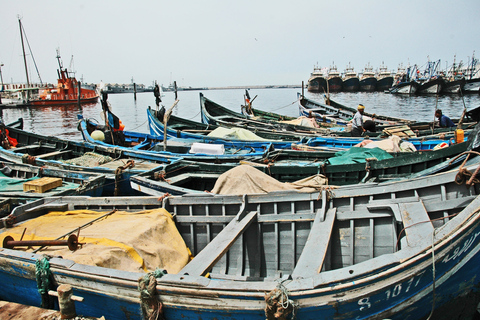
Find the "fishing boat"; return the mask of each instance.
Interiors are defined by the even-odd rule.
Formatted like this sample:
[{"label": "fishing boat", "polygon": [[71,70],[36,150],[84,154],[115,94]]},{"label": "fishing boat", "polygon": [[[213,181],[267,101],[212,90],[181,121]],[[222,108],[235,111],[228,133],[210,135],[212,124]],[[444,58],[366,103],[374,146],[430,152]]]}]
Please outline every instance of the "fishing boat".
[{"label": "fishing boat", "polygon": [[[336,117],[339,119],[338,124],[342,123],[346,125],[353,117],[357,111],[356,109],[339,104],[329,98],[328,99],[327,103],[323,104],[314,100],[306,98],[299,93],[297,93],[298,100],[299,112],[301,115],[312,114],[317,118],[321,119],[322,115],[327,115],[331,117]],[[364,115],[375,119],[376,124],[379,126],[393,126],[395,125],[412,123],[413,121],[381,115],[375,115],[365,112]]]},{"label": "fishing boat", "polygon": [[81,87],[81,83],[76,80],[74,73],[70,72],[65,68],[64,69],[58,49],[57,50],[57,59],[59,67],[57,71],[59,76],[58,78],[56,87],[46,87],[40,88],[38,99],[30,99],[29,104],[36,106],[52,105],[75,104],[88,104],[98,102],[99,94],[94,90]]},{"label": "fishing boat", "polygon": [[[332,148],[322,149],[317,152],[288,150],[280,150],[269,153],[266,159],[247,161],[240,161],[241,166],[248,165],[246,169],[239,169],[237,164],[224,164],[218,165],[180,160],[172,164],[131,177],[132,188],[143,193],[150,195],[162,196],[168,193],[173,195],[192,194],[201,194],[207,192],[219,193],[217,185],[232,184],[228,189],[237,192],[237,188],[243,189],[245,184],[252,191],[254,187],[250,183],[257,185],[264,181],[268,187],[261,186],[261,190],[268,190],[278,182],[300,184],[303,188],[303,179],[311,182],[321,181],[320,185],[308,185],[314,188],[322,188],[326,185],[333,186],[345,185],[392,179],[404,178],[412,174],[428,169],[453,158],[466,151],[471,151],[473,143],[467,141],[437,150],[427,149],[411,152],[387,152],[378,148],[365,148],[348,146],[348,151],[337,153],[333,152]],[[272,177],[277,181],[269,181]],[[436,141],[440,144],[446,142]]]},{"label": "fishing boat", "polygon": [[310,76],[307,83],[307,90],[308,92],[317,93],[323,93],[327,92],[327,68],[320,68],[316,66]]},{"label": "fishing boat", "polygon": [[136,153],[130,150],[120,150],[116,148],[95,145],[79,141],[66,140],[33,133],[11,127],[6,127],[9,133],[9,137],[16,140],[17,145],[13,148],[6,148],[0,147],[0,159],[15,163],[25,163],[41,167],[51,167],[74,171],[97,173],[105,175],[106,180],[104,191],[107,195],[123,192],[128,195],[131,191],[129,177],[179,159],[178,157],[166,155],[153,155],[142,153]]},{"label": "fishing boat", "polygon": [[451,67],[447,71],[445,75],[444,82],[441,93],[448,94],[457,94],[461,93],[463,88],[465,84],[465,79],[464,75],[460,72],[460,65],[456,63],[456,56],[454,56],[454,61]]},{"label": "fishing boat", "polygon": [[343,81],[339,71],[338,71],[336,66],[334,65],[329,68],[327,78],[328,85],[327,88],[327,92],[341,92],[343,89]]},{"label": "fishing boat", "polygon": [[478,60],[472,53],[472,57],[468,63],[464,71],[465,78],[466,80],[464,86],[462,90],[465,93],[477,93],[477,95],[480,91],[480,84],[479,69],[477,65],[478,64]]},{"label": "fishing boat", "polygon": [[310,135],[311,136],[322,134],[328,134],[328,129],[319,127],[315,120],[312,119],[307,116],[299,123],[291,121],[275,121],[264,119],[253,118],[234,111],[218,104],[207,98],[201,93],[200,94],[201,118],[203,123],[207,124],[216,125],[228,128],[242,128],[254,131],[278,132],[295,136],[301,137]]},{"label": "fishing boat", "polygon": [[[25,32],[20,17],[19,19],[19,24],[21,40],[27,83],[23,90],[25,94],[21,97],[23,101],[21,105],[43,106],[48,105],[81,104],[96,103],[99,97],[98,93],[94,90],[86,88],[82,88],[81,83],[77,81],[73,72],[69,71],[63,67],[62,61],[60,55],[59,49],[57,49],[57,59],[59,67],[57,70],[58,78],[56,87],[51,87],[42,83],[40,78],[41,85],[37,86],[31,86],[29,78],[29,73],[27,66],[26,54],[24,48],[24,38]],[[40,76],[37,68],[37,74]]]},{"label": "fishing boat", "polygon": [[416,91],[417,94],[438,94],[440,93],[445,82],[442,76],[438,73],[438,69],[440,64],[440,60],[434,61],[429,60],[425,69],[422,73],[417,73],[421,76],[415,80],[420,84]]},{"label": "fishing boat", "polygon": [[[46,293],[62,284],[71,285],[75,296],[82,298],[82,302],[75,304],[77,312],[85,316],[104,316],[109,319],[142,319],[158,313],[166,319],[268,319],[280,316],[301,319],[353,319],[357,318],[402,319],[442,318],[456,303],[455,297],[473,292],[479,284],[477,273],[480,260],[480,246],[476,240],[480,231],[480,201],[477,184],[457,183],[457,170],[417,179],[368,185],[340,187],[307,194],[287,192],[228,196],[218,195],[167,197],[161,202],[158,197],[99,198],[87,197],[68,197],[44,199],[18,207],[2,222],[11,228],[2,230],[2,241],[9,236],[15,239],[23,231],[14,225],[35,218],[44,218],[45,208],[54,207],[58,215],[73,216],[75,210],[90,210],[92,219],[108,215],[94,230],[109,230],[109,222],[129,213],[139,218],[162,206],[159,216],[168,221],[174,219],[182,245],[190,249],[193,259],[181,259],[186,264],[174,271],[164,272],[166,261],[151,265],[147,270],[125,271],[107,264],[102,267],[75,262],[75,254],[81,255],[86,246],[69,255],[69,259],[54,256],[46,263],[41,251],[3,248],[0,252],[1,299],[29,305],[37,305],[57,300]],[[93,231],[78,226],[49,233],[51,238],[80,233],[77,242],[91,242]],[[39,293],[36,274],[41,267],[51,279]],[[153,240],[164,231],[152,231],[144,241]],[[477,165],[464,166],[470,172],[476,171]],[[98,249],[91,254],[93,259],[100,255]],[[143,253],[137,245],[131,252]],[[45,248],[42,252],[53,252],[51,248]],[[128,234],[136,232],[129,226]],[[115,216],[117,211],[127,211]]]},{"label": "fishing boat", "polygon": [[376,91],[377,79],[373,70],[373,66],[372,68],[369,63],[364,69],[361,78],[360,76],[359,91],[370,92]]},{"label": "fishing boat", "polygon": [[394,76],[393,78],[392,74],[384,64],[382,61],[382,65],[379,67],[379,71],[377,75],[377,81],[376,90],[379,91],[383,91],[381,92],[388,90],[392,87],[394,80]]},{"label": "fishing boat", "polygon": [[222,128],[217,125],[206,124],[171,115],[168,120],[166,129],[163,120],[163,112],[160,110],[153,110],[150,106],[147,109],[147,117],[149,125],[150,134],[163,139],[164,135],[177,138],[184,139],[194,140],[201,143],[210,143],[212,142],[230,144],[240,144],[244,143],[251,144],[258,144],[271,143],[277,149],[290,148],[292,143],[297,143],[306,142],[308,138],[279,132],[256,131],[254,132],[242,129],[232,130]]},{"label": "fishing boat", "polygon": [[105,176],[100,174],[43,167],[39,167],[26,164],[0,162],[0,197],[5,197],[25,199],[30,199],[47,198],[55,196],[79,195],[96,196],[102,196],[105,180]]},{"label": "fishing boat", "polygon": [[351,67],[350,62],[345,71],[343,79],[343,91],[348,92],[357,92],[359,89],[359,83],[360,81],[356,72],[355,72],[353,67]]},{"label": "fishing boat", "polygon": [[410,66],[406,69],[401,65],[400,65],[394,78],[394,82],[393,86],[389,89],[389,93],[398,94],[415,94],[418,88],[419,84],[413,80],[412,74],[415,68]]},{"label": "fishing boat", "polygon": [[[122,130],[117,140],[112,142],[110,135],[111,131],[107,130],[106,125],[101,125],[89,119],[85,119],[80,115],[78,115],[79,121],[78,128],[86,142],[111,148],[116,148],[120,150],[129,150],[135,153],[146,153],[151,156],[157,155],[161,156],[166,155],[186,159],[198,161],[211,161],[216,163],[226,161],[238,161],[243,159],[259,157],[260,158],[265,157],[268,151],[273,148],[272,143],[267,143],[257,142],[253,144],[223,141],[219,140],[208,143],[199,143],[192,139],[171,138],[166,141],[162,138],[148,134]],[[94,136],[100,134],[100,138]]]}]

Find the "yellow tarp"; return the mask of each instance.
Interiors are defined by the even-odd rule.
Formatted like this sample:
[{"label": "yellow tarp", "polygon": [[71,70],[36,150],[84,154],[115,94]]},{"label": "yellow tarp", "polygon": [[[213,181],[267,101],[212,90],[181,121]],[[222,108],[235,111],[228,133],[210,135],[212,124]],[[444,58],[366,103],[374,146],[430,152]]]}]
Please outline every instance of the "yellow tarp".
[{"label": "yellow tarp", "polygon": [[[74,252],[65,247],[49,247],[39,252],[53,256],[59,256],[83,264],[136,272],[143,271],[153,271],[157,268],[165,269],[170,273],[178,273],[190,260],[190,252],[178,231],[170,214],[164,209],[159,209],[131,212],[118,211],[96,222],[80,231],[79,242],[86,244]],[[78,211],[52,212],[38,218],[27,221],[16,227],[8,230],[0,235],[1,244],[7,235],[13,236],[14,240],[19,240],[25,227],[26,231],[23,240],[52,240],[87,223],[105,214],[88,210],[76,210]]]}]

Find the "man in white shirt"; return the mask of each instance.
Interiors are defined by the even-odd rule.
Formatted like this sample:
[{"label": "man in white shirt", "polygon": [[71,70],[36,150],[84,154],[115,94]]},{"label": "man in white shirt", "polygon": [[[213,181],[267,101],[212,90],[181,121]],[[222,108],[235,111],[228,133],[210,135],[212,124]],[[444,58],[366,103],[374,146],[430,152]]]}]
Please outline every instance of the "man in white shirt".
[{"label": "man in white shirt", "polygon": [[352,120],[352,127],[351,136],[354,137],[358,137],[362,136],[362,135],[365,130],[363,126],[363,115],[365,107],[361,104],[359,104],[357,108],[358,111],[357,111]]}]

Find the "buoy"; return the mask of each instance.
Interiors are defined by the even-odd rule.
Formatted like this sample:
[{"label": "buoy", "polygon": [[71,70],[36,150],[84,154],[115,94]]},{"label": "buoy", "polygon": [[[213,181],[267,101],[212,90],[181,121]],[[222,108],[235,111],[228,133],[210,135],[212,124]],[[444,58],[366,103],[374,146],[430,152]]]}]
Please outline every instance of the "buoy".
[{"label": "buoy", "polygon": [[94,130],[96,131],[92,132],[91,137],[95,140],[100,141],[104,141],[105,137],[103,132],[99,130]]},{"label": "buoy", "polygon": [[433,150],[438,150],[443,148],[448,147],[448,143],[444,142],[443,142],[439,144],[434,147]]},{"label": "buoy", "polygon": [[455,131],[455,143],[459,143],[464,142],[464,130],[462,129],[458,129],[456,130]]}]

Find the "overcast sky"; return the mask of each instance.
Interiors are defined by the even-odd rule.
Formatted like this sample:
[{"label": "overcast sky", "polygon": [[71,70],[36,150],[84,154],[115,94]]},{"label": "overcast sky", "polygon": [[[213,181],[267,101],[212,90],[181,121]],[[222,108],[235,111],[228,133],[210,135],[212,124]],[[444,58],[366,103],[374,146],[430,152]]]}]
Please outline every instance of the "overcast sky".
[{"label": "overcast sky", "polygon": [[[442,69],[454,59],[466,61],[480,46],[480,0],[439,0],[435,1],[409,0],[396,1],[374,0],[287,0],[266,0],[246,1],[212,0],[139,1],[107,0],[59,1],[58,0],[3,1],[0,13],[0,62],[4,64],[1,70],[5,82],[26,82],[17,15],[21,16],[26,34],[43,82],[56,82],[56,49],[59,48],[65,66],[69,67],[72,55],[77,78],[83,77],[84,82],[130,83],[133,76],[135,82],[150,85],[154,81],[166,85],[175,80],[179,86],[203,87],[210,86],[299,84],[307,80],[315,65],[328,67],[334,64],[342,73],[349,62],[359,73],[368,62],[376,69],[383,61],[390,70],[396,70],[400,63],[425,65],[429,56],[432,61],[441,59]],[[39,81],[30,56],[28,57],[31,81]]]}]

